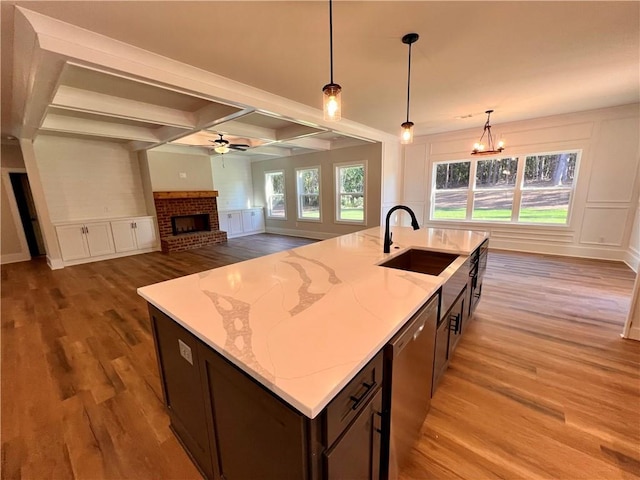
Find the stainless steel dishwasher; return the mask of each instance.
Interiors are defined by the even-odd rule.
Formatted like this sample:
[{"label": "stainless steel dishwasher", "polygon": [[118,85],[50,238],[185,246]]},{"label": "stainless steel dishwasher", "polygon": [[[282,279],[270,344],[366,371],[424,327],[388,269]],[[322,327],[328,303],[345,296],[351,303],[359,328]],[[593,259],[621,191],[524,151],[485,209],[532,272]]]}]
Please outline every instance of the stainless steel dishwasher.
[{"label": "stainless steel dishwasher", "polygon": [[383,400],[383,432],[389,435],[383,435],[381,477],[394,479],[407,460],[410,452],[420,435],[421,430],[430,406],[436,330],[438,314],[439,295],[436,295],[418,311],[401,331],[392,338],[385,348],[385,369],[384,373],[385,393]]}]

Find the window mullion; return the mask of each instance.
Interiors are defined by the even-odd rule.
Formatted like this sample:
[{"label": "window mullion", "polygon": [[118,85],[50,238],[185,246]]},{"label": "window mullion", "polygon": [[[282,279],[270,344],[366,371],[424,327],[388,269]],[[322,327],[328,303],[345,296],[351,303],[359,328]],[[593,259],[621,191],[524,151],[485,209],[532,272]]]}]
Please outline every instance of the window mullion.
[{"label": "window mullion", "polygon": [[526,155],[522,155],[518,157],[517,168],[517,174],[514,189],[512,209],[512,213],[511,222],[519,222],[523,184],[524,178],[525,169]]},{"label": "window mullion", "polygon": [[472,220],[473,209],[474,205],[474,198],[476,186],[476,178],[477,166],[478,160],[473,160],[475,161],[470,161],[469,182],[468,190],[467,195],[467,207],[466,216],[465,220]]}]

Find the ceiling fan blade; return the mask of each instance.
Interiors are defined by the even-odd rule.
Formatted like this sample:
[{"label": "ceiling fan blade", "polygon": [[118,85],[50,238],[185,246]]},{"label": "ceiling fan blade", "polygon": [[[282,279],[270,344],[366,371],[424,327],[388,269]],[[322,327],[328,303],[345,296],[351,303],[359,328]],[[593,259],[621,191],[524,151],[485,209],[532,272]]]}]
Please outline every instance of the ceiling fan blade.
[{"label": "ceiling fan blade", "polygon": [[244,144],[231,144],[230,143],[229,148],[243,151],[251,147],[250,145]]}]

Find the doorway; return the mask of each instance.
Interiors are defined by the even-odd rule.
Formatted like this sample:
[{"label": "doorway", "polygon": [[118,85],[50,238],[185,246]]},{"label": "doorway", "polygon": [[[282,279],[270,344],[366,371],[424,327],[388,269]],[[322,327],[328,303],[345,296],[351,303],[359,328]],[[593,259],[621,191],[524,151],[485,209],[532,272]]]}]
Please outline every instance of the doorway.
[{"label": "doorway", "polygon": [[38,219],[27,174],[26,173],[10,172],[9,176],[13,190],[28,246],[31,256],[35,257],[47,254],[46,253]]}]

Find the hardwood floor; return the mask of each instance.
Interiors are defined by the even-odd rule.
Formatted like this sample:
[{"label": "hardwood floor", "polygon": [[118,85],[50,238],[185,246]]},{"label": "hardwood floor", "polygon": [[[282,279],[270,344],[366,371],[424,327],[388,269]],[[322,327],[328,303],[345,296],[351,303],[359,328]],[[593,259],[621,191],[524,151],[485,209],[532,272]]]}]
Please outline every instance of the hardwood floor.
[{"label": "hardwood floor", "polygon": [[[451,478],[554,478],[623,479],[640,478],[640,343],[619,339],[635,276],[626,266],[618,263],[491,251],[482,300],[433,399],[420,444],[414,450],[411,464],[402,473],[402,479]],[[156,252],[51,271],[42,260],[1,266],[2,363],[1,474],[2,479],[201,478],[171,432],[162,402],[154,349],[144,300],[135,293],[137,287],[309,243],[309,240],[265,234],[234,239],[222,245],[168,255]]]},{"label": "hardwood floor", "polygon": [[482,299],[433,398],[420,443],[414,450],[411,464],[404,472],[403,479],[441,478],[448,479],[522,478],[533,479],[623,479],[640,478],[640,343],[619,338],[629,306],[634,277],[630,269],[619,263],[497,251],[490,251]]}]

